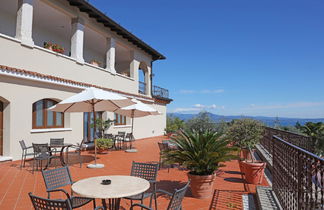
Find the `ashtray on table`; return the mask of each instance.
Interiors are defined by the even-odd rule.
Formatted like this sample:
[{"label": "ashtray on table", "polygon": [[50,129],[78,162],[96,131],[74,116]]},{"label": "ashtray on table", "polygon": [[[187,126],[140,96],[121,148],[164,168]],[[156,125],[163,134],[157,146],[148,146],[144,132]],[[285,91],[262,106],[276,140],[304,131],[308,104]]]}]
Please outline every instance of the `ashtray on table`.
[{"label": "ashtray on table", "polygon": [[111,184],[111,180],[107,179],[106,180],[102,180],[101,184],[106,185],[107,185]]}]

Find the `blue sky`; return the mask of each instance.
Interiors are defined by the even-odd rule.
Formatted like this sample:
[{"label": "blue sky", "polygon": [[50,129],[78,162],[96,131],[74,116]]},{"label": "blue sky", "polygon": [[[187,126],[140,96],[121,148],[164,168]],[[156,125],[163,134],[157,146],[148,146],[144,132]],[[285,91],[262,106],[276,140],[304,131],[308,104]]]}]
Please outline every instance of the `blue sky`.
[{"label": "blue sky", "polygon": [[184,113],[194,113],[205,110],[218,114],[229,115],[240,115],[292,117],[324,117],[324,0],[200,0],[160,0],[116,1],[90,0],[90,2],[113,19],[166,56],[167,60],[154,62],[154,84],[169,89],[171,98],[175,100],[167,107],[169,112],[180,111]]}]

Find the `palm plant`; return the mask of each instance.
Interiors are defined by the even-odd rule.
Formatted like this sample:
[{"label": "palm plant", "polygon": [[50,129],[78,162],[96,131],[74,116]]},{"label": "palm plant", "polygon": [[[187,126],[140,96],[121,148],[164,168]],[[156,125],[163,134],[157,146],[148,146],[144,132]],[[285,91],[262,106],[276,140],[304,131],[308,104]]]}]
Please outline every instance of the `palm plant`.
[{"label": "palm plant", "polygon": [[219,163],[236,158],[236,156],[231,154],[231,152],[236,150],[236,148],[228,146],[230,142],[221,137],[221,134],[209,130],[199,131],[192,131],[179,131],[172,139],[177,146],[179,150],[174,150],[164,153],[164,156],[169,163],[178,163],[183,166],[190,170],[189,174],[202,176],[207,175],[212,175],[218,168],[223,166]]},{"label": "palm plant", "polygon": [[312,141],[313,141],[315,153],[320,156],[323,156],[324,154],[324,124],[321,122],[314,123],[312,122],[308,122],[304,124],[306,125],[301,125],[298,123],[296,123],[296,128],[300,130],[303,134],[305,134],[310,137],[311,137]]}]

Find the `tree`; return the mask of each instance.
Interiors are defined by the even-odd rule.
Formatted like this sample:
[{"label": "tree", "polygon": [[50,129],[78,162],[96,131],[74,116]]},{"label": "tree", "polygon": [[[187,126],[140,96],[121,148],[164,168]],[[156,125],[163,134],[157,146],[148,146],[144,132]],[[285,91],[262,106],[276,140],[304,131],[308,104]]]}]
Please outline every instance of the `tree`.
[{"label": "tree", "polygon": [[168,115],[167,117],[166,130],[165,128],[166,133],[173,133],[179,130],[179,129],[183,129],[185,126],[185,122],[179,118],[177,117],[172,116],[174,115]]},{"label": "tree", "polygon": [[312,122],[306,122],[305,125],[301,125],[298,121],[296,124],[296,128],[297,128],[304,134],[305,134],[311,138],[314,144],[315,153],[320,156],[323,156],[324,154],[324,124],[321,122],[314,123]]},{"label": "tree", "polygon": [[189,120],[188,121],[186,124],[186,129],[190,131],[204,131],[208,130],[211,131],[215,131],[217,130],[217,126],[216,124],[211,118],[209,113],[205,111],[202,111],[195,117]]}]

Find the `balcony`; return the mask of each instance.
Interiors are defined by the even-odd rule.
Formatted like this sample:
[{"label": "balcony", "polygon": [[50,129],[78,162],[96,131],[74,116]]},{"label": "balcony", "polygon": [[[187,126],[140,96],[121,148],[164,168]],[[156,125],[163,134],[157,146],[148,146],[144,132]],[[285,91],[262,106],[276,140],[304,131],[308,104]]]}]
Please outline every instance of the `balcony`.
[{"label": "balcony", "polygon": [[163,99],[172,100],[169,97],[169,90],[156,86],[153,86],[152,95],[154,97]]},{"label": "balcony", "polygon": [[139,81],[139,86],[138,93],[141,94],[145,95],[146,93],[146,83]]}]

